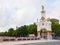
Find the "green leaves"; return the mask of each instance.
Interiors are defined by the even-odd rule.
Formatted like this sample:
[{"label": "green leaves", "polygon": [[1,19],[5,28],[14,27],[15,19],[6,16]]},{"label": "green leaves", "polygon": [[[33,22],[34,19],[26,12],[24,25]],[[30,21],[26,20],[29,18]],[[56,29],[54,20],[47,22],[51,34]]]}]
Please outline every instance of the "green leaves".
[{"label": "green leaves", "polygon": [[28,34],[35,34],[33,35],[37,36],[37,27],[35,23],[33,24],[26,26],[28,25],[26,25],[16,28],[16,30],[15,30],[12,28],[9,29],[7,33],[7,30],[6,32],[2,32],[1,31],[0,36],[10,36],[14,37],[12,36],[17,37],[26,37],[30,35]]},{"label": "green leaves", "polygon": [[22,26],[16,29],[16,36],[19,37],[24,37],[28,36],[28,32],[27,27],[25,24],[24,26]]},{"label": "green leaves", "polygon": [[35,23],[28,26],[29,35],[30,34],[35,34],[33,35],[37,36],[37,27]]},{"label": "green leaves", "polygon": [[58,20],[56,19],[52,20],[54,19],[51,19],[52,25],[52,32],[56,34],[56,36],[60,36],[60,25]]},{"label": "green leaves", "polygon": [[10,36],[14,36],[14,29],[12,28],[11,27],[8,31],[7,35]]}]

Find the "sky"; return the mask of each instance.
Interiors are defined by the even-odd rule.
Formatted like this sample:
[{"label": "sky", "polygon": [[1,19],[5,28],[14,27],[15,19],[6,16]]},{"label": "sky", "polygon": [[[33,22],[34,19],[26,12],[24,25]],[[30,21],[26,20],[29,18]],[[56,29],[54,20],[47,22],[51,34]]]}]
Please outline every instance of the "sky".
[{"label": "sky", "polygon": [[45,7],[46,14],[45,12],[46,18],[50,17],[51,18],[55,18],[60,20],[60,0],[0,0],[0,32],[2,32],[6,31],[10,28],[12,28],[16,29],[16,26],[19,27],[23,25],[26,25],[31,24],[35,22],[36,23],[37,22],[37,18],[40,19],[41,15],[41,6],[44,5]]}]

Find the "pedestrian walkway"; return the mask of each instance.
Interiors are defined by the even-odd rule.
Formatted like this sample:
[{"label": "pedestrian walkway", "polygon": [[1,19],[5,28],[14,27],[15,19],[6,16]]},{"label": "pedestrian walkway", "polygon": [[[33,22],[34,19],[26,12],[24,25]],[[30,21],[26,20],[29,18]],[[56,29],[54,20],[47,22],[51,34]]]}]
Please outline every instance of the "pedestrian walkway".
[{"label": "pedestrian walkway", "polygon": [[49,42],[57,42],[55,41],[59,42],[59,40],[32,40],[28,41],[14,41],[16,42],[12,41],[4,42],[0,42],[0,45],[13,45],[24,44],[36,43],[40,43]]}]

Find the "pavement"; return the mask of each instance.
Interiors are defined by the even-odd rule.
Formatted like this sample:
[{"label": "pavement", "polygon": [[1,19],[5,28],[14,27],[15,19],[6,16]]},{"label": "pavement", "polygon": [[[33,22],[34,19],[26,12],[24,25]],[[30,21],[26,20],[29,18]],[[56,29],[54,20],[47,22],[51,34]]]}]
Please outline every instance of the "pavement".
[{"label": "pavement", "polygon": [[[28,41],[10,41],[4,42],[0,42],[0,45],[44,45],[46,44],[46,45],[48,44],[46,43],[51,44],[53,43],[54,45],[56,43],[57,45],[58,41],[60,45],[60,40],[30,40]],[[44,44],[44,43],[45,43],[45,44]]]}]

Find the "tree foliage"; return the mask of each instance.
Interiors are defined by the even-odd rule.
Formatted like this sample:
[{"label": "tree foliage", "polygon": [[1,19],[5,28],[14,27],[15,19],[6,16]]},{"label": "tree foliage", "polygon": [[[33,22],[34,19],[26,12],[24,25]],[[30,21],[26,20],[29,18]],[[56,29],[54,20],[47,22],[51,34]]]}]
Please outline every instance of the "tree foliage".
[{"label": "tree foliage", "polygon": [[35,23],[28,26],[29,35],[30,34],[35,34],[33,35],[37,36],[37,27]]},{"label": "tree foliage", "polygon": [[19,37],[24,37],[28,36],[28,32],[27,27],[25,24],[24,26],[22,26],[16,29],[16,36]]},{"label": "tree foliage", "polygon": [[[51,21],[52,23],[52,32],[56,34],[56,36],[60,36],[60,24],[53,20]],[[57,20],[57,19],[56,18],[56,20]]]},{"label": "tree foliage", "polygon": [[14,29],[12,28],[11,27],[8,31],[7,36],[14,36]]}]

